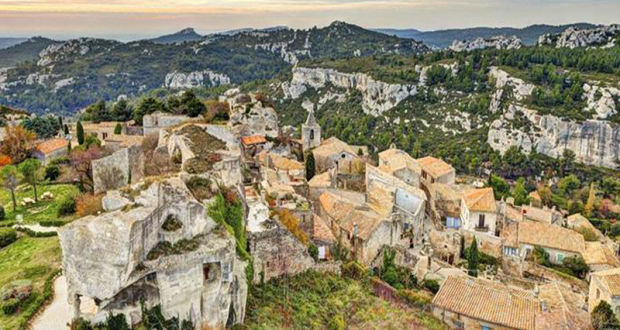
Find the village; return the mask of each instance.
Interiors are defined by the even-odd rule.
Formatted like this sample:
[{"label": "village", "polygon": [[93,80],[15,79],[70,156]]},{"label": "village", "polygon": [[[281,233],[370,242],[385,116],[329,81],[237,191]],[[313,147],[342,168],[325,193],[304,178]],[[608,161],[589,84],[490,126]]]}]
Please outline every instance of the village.
[{"label": "village", "polygon": [[[393,146],[372,157],[369,147],[350,145],[334,137],[325,138],[311,108],[295,139],[295,127],[279,127],[276,111],[260,96],[228,91],[219,101],[228,106],[228,120],[218,122],[167,113],[145,114],[141,128],[131,122],[67,123],[56,137],[37,141],[30,159],[37,159],[41,168],[55,164],[74,168],[73,185],[91,188],[98,206],[65,222],[42,227],[19,215],[11,225],[21,234],[57,233],[62,251],[62,277],[66,284],[66,296],[60,296],[70,308],[69,320],[83,319],[94,324],[106,321],[109,315],[123,315],[131,326],[143,319],[144,308],[160,307],[164,316],[195,320],[194,328],[228,328],[243,323],[249,286],[310,271],[341,274],[357,269],[371,277],[379,295],[388,300],[400,300],[394,292],[410,285],[410,277],[423,288],[427,301],[420,306],[451,329],[593,329],[592,312],[603,304],[620,318],[620,245],[600,231],[584,216],[545,206],[536,190],[528,194],[528,204],[518,205],[513,197],[498,198],[486,179],[460,175],[448,162],[430,155],[417,159]],[[35,179],[35,196],[13,201],[23,207],[38,204]],[[72,155],[71,166],[58,161],[76,152],[80,147],[81,164]],[[5,188],[16,174],[4,169],[3,181]],[[386,259],[400,270],[397,274],[386,271]],[[45,192],[39,200],[61,198]],[[2,138],[14,133],[15,128],[7,128]],[[22,118],[13,118],[12,124],[17,126]]]}]

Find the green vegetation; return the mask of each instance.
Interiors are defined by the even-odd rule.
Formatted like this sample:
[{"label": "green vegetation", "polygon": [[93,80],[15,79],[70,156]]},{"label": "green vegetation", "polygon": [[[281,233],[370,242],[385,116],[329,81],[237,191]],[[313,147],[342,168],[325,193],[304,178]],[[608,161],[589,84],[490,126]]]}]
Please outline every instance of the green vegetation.
[{"label": "green vegetation", "polygon": [[57,237],[43,238],[22,237],[12,244],[0,250],[0,284],[8,284],[16,280],[29,280],[32,284],[32,292],[29,296],[19,303],[17,311],[11,315],[0,313],[0,326],[4,329],[21,329],[27,321],[38,310],[41,305],[51,294],[51,279],[60,268],[61,260],[61,251]]},{"label": "green vegetation", "polygon": [[591,314],[591,319],[592,325],[595,330],[616,329],[620,328],[620,322],[615,315],[610,305],[606,301],[602,300],[594,309]]},{"label": "green vegetation", "polygon": [[62,127],[56,117],[36,117],[34,118],[27,118],[22,121],[21,125],[28,130],[36,133],[38,139],[46,139],[51,138],[56,136]]},{"label": "green vegetation", "polygon": [[448,328],[430,315],[409,307],[395,306],[373,295],[369,281],[351,279],[328,273],[307,272],[293,277],[284,277],[253,287],[248,301],[245,324],[234,329],[255,330],[303,329],[313,330],[334,329],[421,329],[444,330]]},{"label": "green vegetation", "polygon": [[[38,185],[38,195],[48,192],[53,193],[54,199],[50,200],[40,200],[33,205],[27,206],[18,205],[17,212],[13,212],[10,191],[7,189],[0,190],[0,205],[4,206],[6,210],[6,219],[4,223],[12,223],[16,221],[16,215],[22,215],[24,223],[28,224],[45,222],[51,220],[59,220],[65,222],[69,222],[73,220],[74,216],[69,216],[72,213],[63,213],[58,210],[62,209],[66,210],[66,199],[73,199],[79,192],[76,186],[62,184],[58,185]],[[16,191],[16,199],[18,203],[25,198],[33,198],[33,190],[31,186],[20,185]],[[58,219],[59,214],[68,216],[59,219]],[[0,220],[0,227],[3,222]]]},{"label": "green vegetation", "polygon": [[3,248],[9,245],[17,240],[17,234],[16,230],[9,228],[0,228],[0,248]]}]

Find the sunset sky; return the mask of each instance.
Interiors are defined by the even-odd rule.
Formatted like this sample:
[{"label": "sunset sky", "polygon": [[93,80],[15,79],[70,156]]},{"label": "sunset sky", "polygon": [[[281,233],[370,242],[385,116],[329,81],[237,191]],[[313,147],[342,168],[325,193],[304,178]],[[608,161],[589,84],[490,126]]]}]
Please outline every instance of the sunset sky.
[{"label": "sunset sky", "polygon": [[257,28],[284,25],[295,28],[306,28],[326,25],[335,20],[342,20],[369,28],[388,27],[428,30],[482,26],[508,26],[521,27],[538,23],[555,24],[582,22],[607,24],[620,22],[620,0],[0,0],[0,37],[42,35],[57,38],[68,38],[82,36],[106,37],[127,40],[160,35],[177,31],[186,27],[193,27],[201,34],[239,28],[252,27]]}]

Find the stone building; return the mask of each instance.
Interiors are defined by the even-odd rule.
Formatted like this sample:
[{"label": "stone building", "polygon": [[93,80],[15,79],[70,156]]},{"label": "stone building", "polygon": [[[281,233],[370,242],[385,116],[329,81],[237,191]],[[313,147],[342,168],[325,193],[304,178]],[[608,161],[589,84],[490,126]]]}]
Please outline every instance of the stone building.
[{"label": "stone building", "polygon": [[536,330],[536,318],[540,311],[540,302],[531,293],[521,290],[508,287],[499,283],[472,277],[449,276],[432,301],[432,312],[434,316],[446,323],[453,329],[472,330],[489,330],[493,329],[510,330]]},{"label": "stone building", "polygon": [[62,138],[56,138],[44,141],[36,145],[35,149],[32,153],[33,156],[41,161],[41,163],[45,166],[49,164],[49,162],[60,157],[68,155],[68,149],[69,141]]},{"label": "stone building", "polygon": [[616,268],[614,269],[606,270],[593,273],[591,276],[589,291],[589,305],[588,309],[591,313],[597,305],[602,301],[605,301],[610,304],[613,311],[616,317],[620,317],[620,268]]},{"label": "stone building", "polygon": [[391,149],[379,153],[379,164],[378,169],[399,179],[403,182],[414,187],[419,188],[420,184],[421,168],[417,161],[410,156],[404,151],[392,147]]},{"label": "stone building", "polygon": [[497,211],[493,189],[491,188],[485,188],[483,189],[475,189],[464,194],[461,204],[461,213],[462,229],[470,231],[484,232],[492,236],[500,236],[496,235],[497,221]]},{"label": "stone building", "polygon": [[195,199],[179,176],[164,180],[133,185],[127,192],[117,192],[109,197],[117,200],[105,204],[125,207],[97,216],[88,216],[61,228],[59,234],[63,257],[63,272],[67,279],[70,303],[75,318],[82,317],[94,323],[103,322],[111,314],[123,314],[130,324],[134,325],[142,319],[141,300],[150,308],[160,304],[163,315],[168,318],[177,317],[182,320],[192,320],[196,329],[229,327],[244,321],[247,292],[245,273],[246,263],[237,256],[235,239],[218,225],[208,214],[206,207]]},{"label": "stone building", "polygon": [[151,114],[143,116],[143,135],[147,136],[151,134],[159,134],[159,130],[166,128],[177,125],[183,122],[190,120],[189,116],[183,115],[178,115],[167,113],[156,112],[156,113]]},{"label": "stone building", "polygon": [[582,235],[572,230],[564,228],[560,226],[526,220],[515,224],[518,228],[516,234],[516,240],[520,251],[519,255],[523,256],[532,253],[535,247],[539,246],[549,253],[551,263],[561,265],[566,257],[572,257],[583,256],[585,249],[585,241]]},{"label": "stone building", "polygon": [[423,189],[427,196],[427,212],[430,213],[436,203],[433,194],[432,185],[435,183],[441,183],[449,185],[453,185],[455,183],[456,173],[455,169],[451,165],[440,159],[428,156],[417,160],[421,170],[420,188]]},{"label": "stone building", "polygon": [[363,155],[367,154],[367,147],[355,146],[351,146],[335,137],[332,137],[324,141],[323,141],[321,145],[312,150],[315,161],[317,173],[322,173],[330,169],[335,168],[339,169],[344,166],[352,166],[354,160],[361,162],[360,154]]},{"label": "stone building", "polygon": [[316,121],[314,114],[314,110],[310,110],[306,122],[302,126],[302,143],[304,152],[317,147],[321,145],[321,128]]}]

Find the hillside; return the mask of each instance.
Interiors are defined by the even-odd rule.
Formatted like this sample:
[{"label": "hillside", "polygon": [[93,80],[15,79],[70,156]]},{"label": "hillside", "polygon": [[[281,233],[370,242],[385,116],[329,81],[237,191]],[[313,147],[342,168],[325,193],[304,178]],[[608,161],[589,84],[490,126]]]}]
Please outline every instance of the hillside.
[{"label": "hillside", "polygon": [[587,29],[596,27],[596,25],[585,23],[570,24],[557,26],[549,25],[534,25],[523,28],[516,28],[506,27],[500,28],[480,27],[476,28],[454,29],[431,31],[420,31],[413,29],[376,29],[376,31],[404,38],[411,38],[421,41],[430,46],[441,48],[446,48],[450,46],[454,40],[471,40],[479,38],[488,38],[499,35],[512,36],[516,36],[522,40],[525,45],[535,45],[539,37],[545,34],[555,34],[560,33],[570,27],[574,27],[580,29]]},{"label": "hillside", "polygon": [[0,47],[0,68],[16,66],[25,62],[28,61],[37,59],[40,52],[49,46],[58,42],[53,40],[41,37],[35,37],[6,48]]},{"label": "hillside", "polygon": [[16,45],[25,41],[29,39],[27,38],[0,38],[0,49],[2,49],[10,47]]},{"label": "hillside", "polygon": [[209,35],[198,41],[175,44],[159,44],[148,41],[125,43],[110,40],[86,38],[70,40],[61,44],[54,44],[42,51],[35,61],[24,63],[11,70],[0,71],[0,102],[29,110],[34,113],[72,113],[99,99],[114,100],[121,95],[136,96],[144,92],[161,87],[172,89],[237,84],[271,78],[287,70],[301,60],[312,58],[332,58],[336,59],[379,54],[397,54],[410,55],[428,51],[427,47],[413,40],[389,36],[341,22],[336,22],[326,27],[307,30],[275,29],[268,31],[252,31],[229,35]]},{"label": "hillside", "polygon": [[195,32],[194,28],[186,28],[176,33],[162,36],[155,38],[149,40],[153,42],[161,44],[180,44],[178,43],[197,41],[203,38],[202,36]]}]

